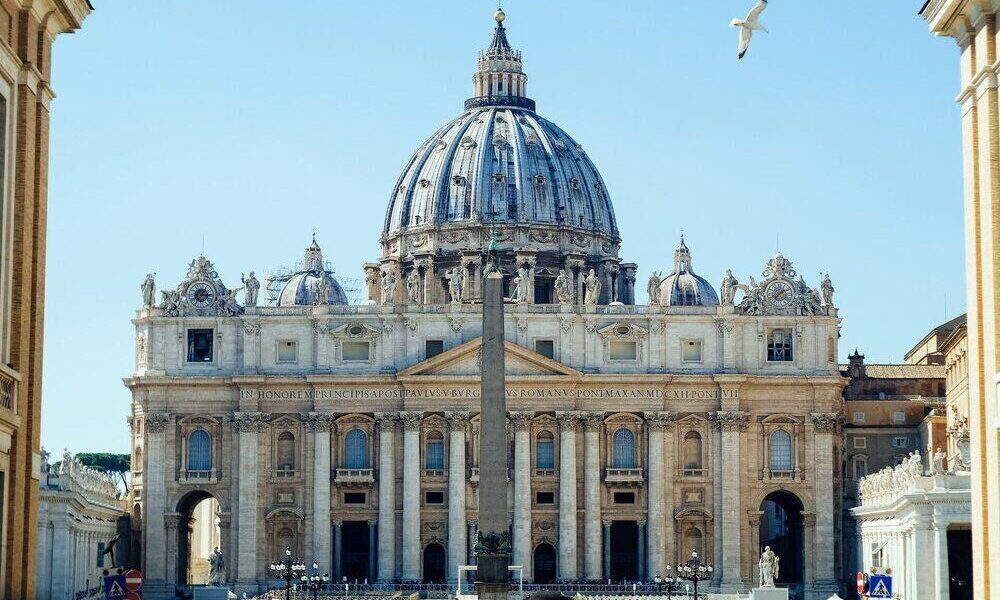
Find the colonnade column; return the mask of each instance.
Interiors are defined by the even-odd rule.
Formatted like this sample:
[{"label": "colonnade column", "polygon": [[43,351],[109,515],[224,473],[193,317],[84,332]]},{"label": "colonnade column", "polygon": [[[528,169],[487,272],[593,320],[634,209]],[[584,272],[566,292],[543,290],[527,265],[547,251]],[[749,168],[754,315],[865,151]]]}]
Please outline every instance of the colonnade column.
[{"label": "colonnade column", "polygon": [[837,433],[840,425],[840,416],[835,413],[813,413],[811,417],[814,433],[815,461],[813,471],[814,477],[816,508],[815,564],[814,577],[815,584],[824,586],[832,591],[836,590],[834,520],[834,496],[835,490],[833,477],[834,465],[834,437]]},{"label": "colonnade column", "polygon": [[560,426],[559,522],[558,557],[558,579],[563,580],[574,580],[578,579],[577,558],[577,510],[576,426],[581,414],[574,412],[557,412],[556,417]]},{"label": "colonnade column", "polygon": [[333,581],[337,583],[341,582],[342,570],[342,521],[332,521],[333,531],[333,567],[332,571],[333,575]]},{"label": "colonnade column", "polygon": [[612,521],[610,520],[602,520],[603,532],[603,578],[610,579],[611,575],[611,568],[610,551],[611,545],[610,541]]},{"label": "colonnade column", "polygon": [[646,560],[647,522],[641,519],[637,524],[637,577],[639,581],[645,581],[648,579],[646,575]]},{"label": "colonnade column", "polygon": [[477,538],[477,521],[467,521],[468,535],[468,539],[471,543],[468,546],[468,553],[467,564],[472,565],[476,565],[474,545]]},{"label": "colonnade column", "polygon": [[584,488],[585,499],[584,516],[584,542],[585,554],[584,563],[585,579],[589,581],[602,579],[602,545],[600,483],[601,479],[600,456],[600,430],[603,423],[603,413],[587,413],[583,418],[585,451]]},{"label": "colonnade column", "polygon": [[934,586],[936,600],[949,600],[950,596],[949,575],[948,545],[947,538],[947,525],[943,523],[939,523],[935,522],[933,526],[934,539],[933,542],[935,550],[934,554],[935,558],[934,569]]},{"label": "colonnade column", "polygon": [[261,519],[258,510],[258,434],[264,430],[266,423],[265,414],[258,412],[236,412],[233,417],[234,428],[238,437],[238,452],[239,476],[237,548],[237,593],[246,592],[257,594],[257,572],[258,524]]},{"label": "colonnade column", "polygon": [[722,463],[721,467],[722,537],[722,558],[716,557],[716,564],[722,566],[722,592],[732,592],[742,589],[742,571],[740,497],[741,463],[740,448],[741,434],[747,430],[748,414],[741,411],[718,411],[713,415],[714,423],[721,429],[721,445]]},{"label": "colonnade column", "polygon": [[[145,428],[146,446],[144,471],[143,476],[144,480],[143,531],[144,536],[143,559],[147,583],[146,589],[152,593],[165,589],[167,581],[165,525],[164,521],[166,492],[165,451],[165,429],[173,420],[168,414],[155,413],[145,416]],[[71,543],[68,529],[65,542],[68,550]]]},{"label": "colonnade column", "polygon": [[403,505],[402,558],[402,579],[408,581],[417,581],[421,579],[420,516],[420,428],[423,414],[419,412],[405,412],[400,415],[404,429]]},{"label": "colonnade column", "polygon": [[377,553],[375,550],[377,538],[377,528],[379,525],[377,519],[372,519],[367,521],[369,528],[369,546],[368,569],[368,581],[375,581],[377,577],[376,566],[376,559]]},{"label": "colonnade column", "polygon": [[531,523],[532,519],[531,504],[531,470],[530,425],[534,412],[510,412],[510,418],[513,425],[515,446],[514,455],[514,478],[512,565],[521,565],[526,578],[530,580],[531,570]]},{"label": "colonnade column", "polygon": [[331,427],[334,417],[328,414],[310,413],[306,422],[313,436],[314,462],[313,500],[312,553],[313,558],[324,572],[330,572],[331,562],[330,546],[331,480]]},{"label": "colonnade column", "polygon": [[447,580],[452,581],[457,580],[458,567],[464,564],[467,553],[466,522],[466,431],[469,421],[469,412],[447,412],[446,417],[450,427],[449,454],[449,472],[448,529],[448,561]]},{"label": "colonnade column", "polygon": [[665,576],[667,539],[672,539],[673,519],[667,517],[665,486],[667,482],[666,465],[671,464],[664,459],[665,432],[668,428],[672,429],[676,421],[676,414],[667,412],[646,413],[645,417],[649,430],[648,458],[647,462],[648,474],[647,482],[648,488],[648,505],[647,509],[648,531],[648,551],[647,574]]},{"label": "colonnade column", "polygon": [[51,598],[62,598],[71,597],[74,590],[68,587],[70,576],[70,562],[68,558],[70,556],[71,540],[69,525],[66,521],[60,520],[53,523],[52,552],[53,557],[61,556],[68,559],[53,561],[50,566],[51,570],[50,591]]},{"label": "colonnade column", "polygon": [[396,524],[395,481],[396,467],[394,450],[397,415],[392,413],[376,413],[375,417],[378,424],[379,440],[378,507],[378,572],[377,579],[382,582],[392,581],[396,578],[395,546]]}]

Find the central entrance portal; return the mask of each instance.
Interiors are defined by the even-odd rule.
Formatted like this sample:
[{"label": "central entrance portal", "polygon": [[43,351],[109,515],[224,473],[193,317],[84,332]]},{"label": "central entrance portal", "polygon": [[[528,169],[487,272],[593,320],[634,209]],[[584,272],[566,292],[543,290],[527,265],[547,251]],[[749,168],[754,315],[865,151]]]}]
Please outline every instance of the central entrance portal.
[{"label": "central entrance portal", "polygon": [[780,559],[779,575],[775,582],[796,589],[803,584],[804,551],[803,508],[801,502],[791,493],[780,491],[768,495],[761,504],[762,513],[759,527],[760,551],[769,546]]},{"label": "central entrance portal", "polygon": [[341,571],[348,581],[374,581],[374,574],[369,573],[370,555],[370,525],[365,521],[343,522],[342,545],[342,558]]},{"label": "central entrance portal", "polygon": [[638,581],[638,524],[634,521],[615,521],[611,523],[610,534],[610,570],[609,577],[616,581]]}]

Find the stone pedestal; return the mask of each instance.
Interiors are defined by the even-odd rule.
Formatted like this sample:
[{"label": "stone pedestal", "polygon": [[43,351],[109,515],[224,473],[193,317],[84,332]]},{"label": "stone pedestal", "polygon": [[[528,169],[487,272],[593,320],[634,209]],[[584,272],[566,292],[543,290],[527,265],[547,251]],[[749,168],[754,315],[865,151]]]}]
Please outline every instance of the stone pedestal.
[{"label": "stone pedestal", "polygon": [[789,600],[789,591],[787,588],[769,587],[764,587],[762,588],[754,588],[751,592],[751,600]]}]

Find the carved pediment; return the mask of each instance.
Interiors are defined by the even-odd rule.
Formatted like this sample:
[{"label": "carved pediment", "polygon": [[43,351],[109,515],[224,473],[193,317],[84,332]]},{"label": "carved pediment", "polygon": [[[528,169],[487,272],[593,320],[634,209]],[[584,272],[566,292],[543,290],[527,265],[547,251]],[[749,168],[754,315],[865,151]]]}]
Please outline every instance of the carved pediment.
[{"label": "carved pediment", "polygon": [[350,322],[337,327],[331,327],[329,330],[330,335],[335,337],[351,339],[368,339],[381,335],[381,330],[365,323],[357,322]]},{"label": "carved pediment", "polygon": [[597,330],[598,335],[606,339],[638,340],[645,338],[648,334],[648,330],[629,322],[619,322],[604,327]]},{"label": "carved pediment", "polygon": [[[482,338],[480,337],[406,369],[399,373],[400,378],[420,376],[437,376],[478,377],[481,372],[481,358]],[[577,377],[581,372],[511,342],[505,341],[505,364],[507,376],[562,376]]]}]

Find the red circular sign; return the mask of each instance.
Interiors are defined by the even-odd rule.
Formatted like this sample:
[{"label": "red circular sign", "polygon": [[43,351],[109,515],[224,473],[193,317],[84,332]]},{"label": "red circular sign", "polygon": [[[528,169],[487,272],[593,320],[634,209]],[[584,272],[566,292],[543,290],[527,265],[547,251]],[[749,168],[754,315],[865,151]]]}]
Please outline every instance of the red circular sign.
[{"label": "red circular sign", "polygon": [[864,594],[865,590],[865,574],[858,571],[857,576],[857,594]]},{"label": "red circular sign", "polygon": [[126,597],[125,596],[125,600],[142,600],[141,596],[138,591],[130,591]]},{"label": "red circular sign", "polygon": [[142,586],[142,576],[139,570],[132,569],[127,571],[124,575],[127,589],[131,592],[136,592],[140,590]]}]

